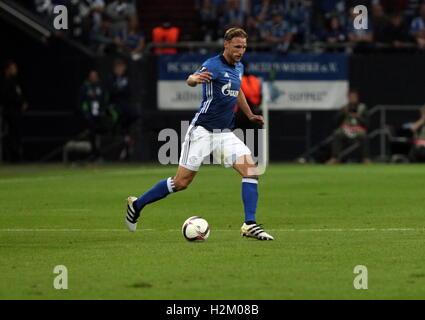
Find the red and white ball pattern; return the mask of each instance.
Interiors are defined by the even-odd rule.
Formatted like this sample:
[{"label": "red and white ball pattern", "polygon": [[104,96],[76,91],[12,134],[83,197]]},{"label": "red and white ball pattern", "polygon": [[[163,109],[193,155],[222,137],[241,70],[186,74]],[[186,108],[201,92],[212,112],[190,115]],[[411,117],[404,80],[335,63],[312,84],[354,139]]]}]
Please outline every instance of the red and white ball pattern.
[{"label": "red and white ball pattern", "polygon": [[210,232],[210,228],[208,222],[204,219],[198,216],[194,216],[189,218],[183,223],[182,229],[182,233],[186,240],[191,241],[202,241],[206,240],[209,236]]}]

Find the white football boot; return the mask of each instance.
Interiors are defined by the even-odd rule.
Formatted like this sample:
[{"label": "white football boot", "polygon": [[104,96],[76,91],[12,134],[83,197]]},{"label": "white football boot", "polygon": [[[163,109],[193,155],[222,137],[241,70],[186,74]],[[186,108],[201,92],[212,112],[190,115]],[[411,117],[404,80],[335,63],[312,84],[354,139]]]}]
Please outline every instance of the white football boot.
[{"label": "white football boot", "polygon": [[133,203],[138,199],[135,197],[130,196],[127,200],[127,204],[126,223],[127,227],[130,232],[135,232],[137,228],[137,221],[140,216],[140,211],[135,210],[134,206],[133,208]]},{"label": "white football boot", "polygon": [[241,236],[258,239],[259,240],[274,240],[274,237],[265,232],[262,228],[262,225],[256,224],[252,224],[248,225],[244,223],[241,228]]}]

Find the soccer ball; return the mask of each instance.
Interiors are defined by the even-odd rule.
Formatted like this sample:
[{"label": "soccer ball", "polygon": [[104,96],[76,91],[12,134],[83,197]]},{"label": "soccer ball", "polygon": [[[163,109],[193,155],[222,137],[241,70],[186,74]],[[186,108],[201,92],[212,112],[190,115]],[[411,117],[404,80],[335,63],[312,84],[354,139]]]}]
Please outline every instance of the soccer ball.
[{"label": "soccer ball", "polygon": [[210,228],[208,222],[204,219],[198,216],[194,216],[189,218],[183,223],[182,229],[182,233],[186,240],[191,241],[202,241],[206,240],[209,236],[210,232]]}]

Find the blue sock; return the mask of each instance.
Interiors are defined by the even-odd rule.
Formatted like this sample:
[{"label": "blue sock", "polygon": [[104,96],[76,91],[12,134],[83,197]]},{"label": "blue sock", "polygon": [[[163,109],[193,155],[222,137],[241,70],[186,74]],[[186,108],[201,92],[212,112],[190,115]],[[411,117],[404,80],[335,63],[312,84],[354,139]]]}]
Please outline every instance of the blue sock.
[{"label": "blue sock", "polygon": [[242,178],[242,197],[244,205],[245,219],[245,223],[250,224],[256,223],[256,212],[258,200],[258,178]]},{"label": "blue sock", "polygon": [[164,198],[168,195],[177,191],[175,187],[173,178],[169,178],[161,181],[156,184],[153,188],[146,192],[140,197],[135,201],[134,205],[136,210],[142,210],[146,205],[157,201]]}]

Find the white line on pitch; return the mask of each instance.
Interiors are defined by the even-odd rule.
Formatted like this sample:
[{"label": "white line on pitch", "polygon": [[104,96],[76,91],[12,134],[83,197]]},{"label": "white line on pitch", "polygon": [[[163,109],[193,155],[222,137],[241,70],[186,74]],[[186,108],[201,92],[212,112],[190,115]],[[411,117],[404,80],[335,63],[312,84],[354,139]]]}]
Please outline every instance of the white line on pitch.
[{"label": "white line on pitch", "polygon": [[[128,232],[128,230],[124,229],[46,229],[42,228],[38,229],[37,228],[31,229],[15,228],[17,229],[0,229],[0,232]],[[145,229],[143,230],[139,230],[142,231],[155,231],[152,229]]]},{"label": "white line on pitch", "polygon": [[[425,228],[349,228],[347,229],[269,229],[270,232],[358,232],[385,231],[390,232],[413,231],[425,231]],[[8,229],[0,229],[0,232],[129,232],[125,229],[71,229],[33,228],[10,228]],[[180,229],[159,230],[153,229],[139,229],[138,232],[148,232],[152,231],[165,232],[180,232]],[[231,229],[223,230],[217,229],[212,229],[213,232],[235,232],[236,229]]]},{"label": "white line on pitch", "polygon": [[29,182],[41,182],[55,180],[63,179],[65,177],[63,176],[46,176],[44,177],[40,176],[38,177],[23,177],[5,178],[1,178],[0,180],[0,184],[14,183]]}]

